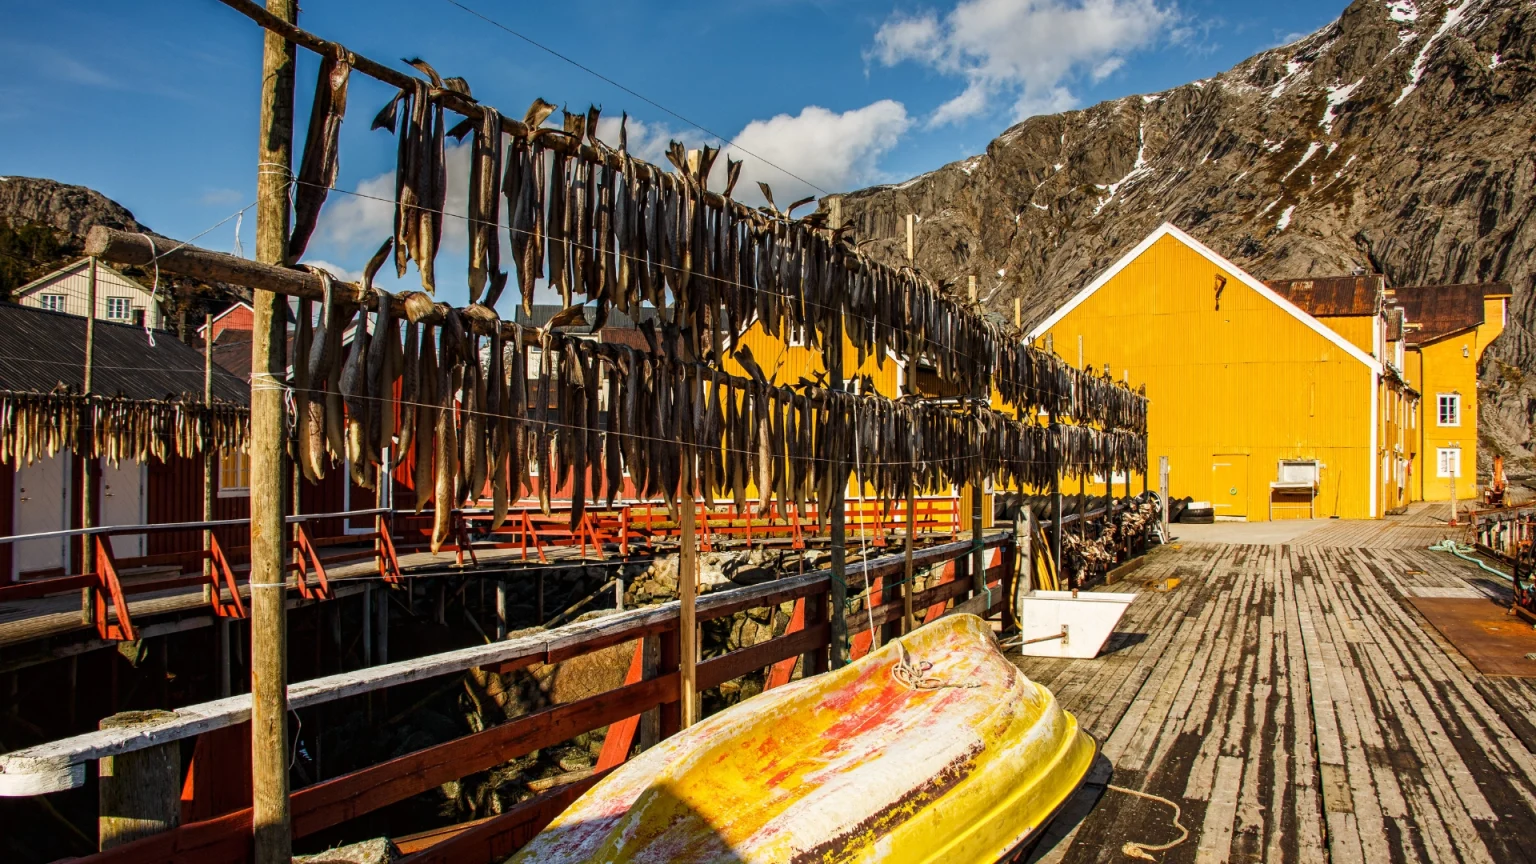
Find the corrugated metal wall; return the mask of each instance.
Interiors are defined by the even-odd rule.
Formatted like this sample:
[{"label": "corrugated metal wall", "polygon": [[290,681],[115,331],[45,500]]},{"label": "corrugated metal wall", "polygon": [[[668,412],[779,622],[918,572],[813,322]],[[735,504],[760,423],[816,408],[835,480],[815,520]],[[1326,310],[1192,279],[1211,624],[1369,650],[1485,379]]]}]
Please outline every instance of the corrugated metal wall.
[{"label": "corrugated metal wall", "polygon": [[[1473,331],[1449,337],[1408,352],[1419,362],[1409,361],[1410,381],[1422,393],[1423,405],[1420,422],[1421,450],[1414,466],[1417,490],[1422,500],[1439,501],[1450,500],[1451,481],[1438,475],[1438,449],[1443,448],[1460,448],[1461,477],[1455,481],[1458,501],[1469,501],[1477,496],[1477,364],[1483,346],[1480,339],[1482,327]],[[1460,423],[1456,426],[1439,425],[1438,395],[1453,393],[1460,394]]]},{"label": "corrugated metal wall", "polygon": [[[15,532],[14,512],[15,502],[15,492],[14,488],[15,470],[9,463],[0,463],[0,528],[5,531],[6,536],[12,536]],[[10,581],[12,574],[12,544],[0,545],[0,582]]]},{"label": "corrugated metal wall", "polygon": [[[203,517],[203,459],[171,456],[166,462],[151,460],[148,467],[146,503],[146,519],[149,524],[202,521]],[[146,554],[152,555],[201,549],[201,531],[170,531],[147,534]],[[214,520],[249,518],[249,497],[220,498],[216,496],[213,503]],[[247,526],[231,526],[215,529],[215,534],[222,548],[229,550],[249,545],[249,532]]]},{"label": "corrugated metal wall", "polygon": [[[1145,383],[1150,401],[1149,460],[1155,467],[1159,456],[1170,457],[1172,495],[1210,501],[1222,495],[1227,513],[1257,520],[1268,519],[1269,483],[1275,479],[1278,459],[1315,457],[1325,464],[1317,507],[1320,515],[1369,518],[1373,374],[1368,367],[1179,240],[1166,235],[1051,329],[1055,351],[1075,361],[1079,335],[1086,364],[1100,368],[1107,363],[1116,378],[1128,371],[1131,383]],[[1216,455],[1246,455],[1246,476],[1217,490],[1213,482]]]}]

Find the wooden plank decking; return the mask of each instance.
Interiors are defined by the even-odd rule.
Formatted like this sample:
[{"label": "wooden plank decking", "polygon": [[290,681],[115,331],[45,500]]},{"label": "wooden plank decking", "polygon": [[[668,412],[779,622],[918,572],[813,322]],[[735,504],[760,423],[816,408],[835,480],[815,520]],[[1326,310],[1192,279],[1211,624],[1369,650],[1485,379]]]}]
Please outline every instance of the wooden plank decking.
[{"label": "wooden plank decking", "polygon": [[1085,789],[1033,855],[1047,862],[1129,861],[1120,848],[1127,841],[1161,844],[1177,838],[1167,806],[1103,788],[1106,782],[1163,796],[1179,804],[1190,838],[1155,858],[1170,862],[1267,861],[1280,862],[1521,861],[1531,858],[1536,817],[1536,680],[1482,676],[1416,613],[1407,597],[1499,595],[1504,589],[1476,567],[1423,546],[1448,533],[1443,525],[1410,517],[1399,522],[1333,523],[1284,545],[1186,544],[1153,552],[1138,581],[1177,576],[1183,583],[1171,593],[1142,593],[1099,658],[1087,661],[1015,658],[1026,674],[1050,687],[1100,743],[1102,757]]}]

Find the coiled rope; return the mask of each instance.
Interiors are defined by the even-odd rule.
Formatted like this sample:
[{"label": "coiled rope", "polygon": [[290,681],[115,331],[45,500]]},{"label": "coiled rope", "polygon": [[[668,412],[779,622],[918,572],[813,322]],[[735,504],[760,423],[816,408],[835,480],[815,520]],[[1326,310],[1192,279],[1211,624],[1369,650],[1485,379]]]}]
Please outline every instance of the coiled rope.
[{"label": "coiled rope", "polygon": [[1172,842],[1156,845],[1131,841],[1124,843],[1121,848],[1122,853],[1128,857],[1141,860],[1157,861],[1151,852],[1162,852],[1173,848],[1184,842],[1189,837],[1189,831],[1180,821],[1181,807],[1173,801],[1157,795],[1125,787],[1109,784],[1108,789],[1141,798],[1158,802],[1169,806],[1173,811],[1173,824],[1180,832],[1180,836]]}]

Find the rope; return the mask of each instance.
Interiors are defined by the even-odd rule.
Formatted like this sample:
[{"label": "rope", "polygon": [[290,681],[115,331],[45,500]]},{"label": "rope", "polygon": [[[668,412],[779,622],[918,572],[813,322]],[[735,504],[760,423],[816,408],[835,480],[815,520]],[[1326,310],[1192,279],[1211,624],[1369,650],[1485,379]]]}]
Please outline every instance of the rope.
[{"label": "rope", "polygon": [[902,640],[896,640],[902,656],[893,666],[891,674],[893,679],[914,691],[923,691],[943,689],[973,689],[981,687],[980,683],[953,684],[944,682],[935,676],[928,674],[934,665],[926,660],[914,663]]},{"label": "rope", "polygon": [[[860,518],[864,518],[865,510],[864,482],[862,473],[859,423],[854,423],[855,460],[855,479],[858,486],[858,500],[860,507]],[[879,633],[873,620],[873,591],[867,568],[865,574],[865,605],[868,616],[871,643],[870,652],[872,653],[880,647]],[[861,560],[868,560],[868,544],[865,531],[861,528],[859,534],[861,549]]]},{"label": "rope", "polygon": [[[150,294],[151,305],[158,302],[158,289],[160,277],[160,269],[158,265],[159,255],[156,248],[153,236],[146,232],[140,232],[140,236],[146,237],[151,247],[152,261],[154,268],[154,276]],[[144,330],[150,348],[156,348],[156,342],[150,322],[151,318],[149,312],[152,310],[147,310],[144,319]],[[93,317],[96,310],[91,310]]]},{"label": "rope", "polygon": [[1156,845],[1132,841],[1128,841],[1122,845],[1121,852],[1129,858],[1151,861],[1157,861],[1149,852],[1162,852],[1173,848],[1184,842],[1189,837],[1189,831],[1180,821],[1181,807],[1173,801],[1163,797],[1138,790],[1109,784],[1107,789],[1165,804],[1173,810],[1173,824],[1180,832],[1180,836],[1172,842]]},{"label": "rope", "polygon": [[1440,542],[1427,547],[1429,551],[1437,551],[1450,552],[1457,557],[1477,565],[1482,569],[1508,582],[1513,583],[1512,577],[1490,566],[1480,559],[1464,553],[1469,553],[1475,551],[1475,547],[1457,543],[1458,542],[1448,538]]}]

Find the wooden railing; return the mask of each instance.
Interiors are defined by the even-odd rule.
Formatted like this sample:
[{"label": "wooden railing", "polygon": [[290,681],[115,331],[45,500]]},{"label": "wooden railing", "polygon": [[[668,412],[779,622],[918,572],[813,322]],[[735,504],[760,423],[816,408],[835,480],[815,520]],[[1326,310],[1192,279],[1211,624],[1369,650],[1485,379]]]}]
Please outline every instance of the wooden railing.
[{"label": "wooden railing", "polygon": [[[538,711],[489,728],[295,790],[291,795],[292,833],[300,839],[454,781],[605,726],[618,737],[593,776],[549,791],[500,815],[442,831],[409,859],[416,862],[491,862],[515,851],[582,791],[629,754],[636,716],[656,708],[664,736],[680,729],[677,602],[614,614],[536,634],[290,685],[289,706],[295,710],[479,667],[504,673],[541,663],[556,663],[623,643],[656,640],[660,661],[653,676],[646,678],[637,659],[621,687]],[[795,603],[796,614],[784,635],[698,663],[697,675],[700,691],[770,666],[769,687],[786,682],[797,658],[806,657],[806,675],[826,671],[831,634],[829,615],[830,573],[820,572],[704,595],[697,602],[700,623],[755,608]],[[87,762],[201,736],[222,734],[224,746],[249,746],[247,736],[230,737],[228,732],[249,719],[249,695],[183,708],[149,727],[104,730],[0,755],[0,795],[34,794],[82,785]],[[183,810],[206,818],[79,860],[92,862],[247,861],[250,849],[250,809],[221,812],[196,797],[218,795],[221,784],[249,782],[248,777],[210,777],[195,757],[185,786]],[[916,568],[943,567],[943,577],[936,585],[914,595],[912,604],[930,620],[951,606],[985,615],[1003,610],[1011,593],[1013,562],[1011,536],[998,531],[984,539],[991,558],[985,590],[971,599],[970,540],[915,551]],[[906,565],[902,556],[887,556],[846,568],[851,590],[871,585],[872,608],[846,616],[856,649],[868,650],[873,629],[902,618],[903,601],[883,599],[881,581],[898,578]]]}]

